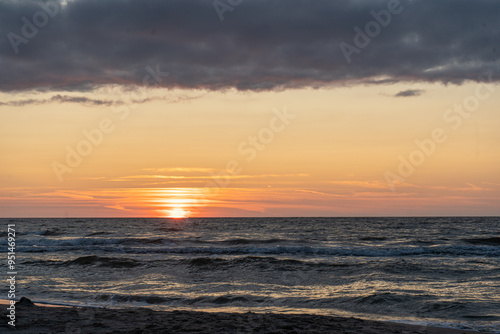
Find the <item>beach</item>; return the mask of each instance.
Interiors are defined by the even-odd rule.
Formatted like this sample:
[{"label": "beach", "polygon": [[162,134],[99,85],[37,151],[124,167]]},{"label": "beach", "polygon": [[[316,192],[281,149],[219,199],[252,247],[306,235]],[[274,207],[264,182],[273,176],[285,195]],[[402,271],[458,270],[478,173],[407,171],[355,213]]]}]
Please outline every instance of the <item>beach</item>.
[{"label": "beach", "polygon": [[[394,333],[407,334],[444,334],[477,333],[472,331],[411,325],[396,323],[363,320],[355,318],[349,318],[302,314],[244,313],[218,313],[185,311],[155,311],[145,308],[108,309],[102,308],[54,307],[39,306],[24,302],[16,305],[16,324],[15,329],[2,322],[2,332],[8,327],[12,332],[36,334],[49,333],[76,333],[80,334],[89,333],[132,333],[136,334],[157,333],[256,333],[329,333],[350,334],[361,333],[384,334]],[[5,319],[6,308],[2,307]]]}]

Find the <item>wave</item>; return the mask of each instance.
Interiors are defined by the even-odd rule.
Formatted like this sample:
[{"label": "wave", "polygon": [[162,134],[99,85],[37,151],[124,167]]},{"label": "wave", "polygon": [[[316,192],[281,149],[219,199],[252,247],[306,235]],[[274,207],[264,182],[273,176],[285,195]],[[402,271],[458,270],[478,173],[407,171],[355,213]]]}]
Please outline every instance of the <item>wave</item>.
[{"label": "wave", "polygon": [[[172,243],[171,239],[161,238],[100,238],[85,237],[81,238],[64,238],[60,239],[46,238],[34,240],[33,239],[25,240],[22,239],[17,242],[18,246],[32,245],[36,247],[77,246],[89,246],[112,245],[135,245],[158,244],[166,245]],[[51,231],[48,235],[56,235],[57,232]]]},{"label": "wave", "polygon": [[350,302],[356,304],[379,305],[387,304],[388,305],[393,305],[397,303],[416,303],[422,301],[428,300],[433,297],[429,295],[416,295],[396,293],[384,292],[380,293],[376,293],[363,296],[357,297],[350,299]]},{"label": "wave", "polygon": [[47,265],[49,266],[54,265],[59,265],[64,262],[63,261],[51,260],[37,260],[33,261],[25,261],[21,263],[24,265],[36,265],[34,266]]},{"label": "wave", "polygon": [[97,301],[106,302],[113,302],[128,303],[132,302],[136,303],[157,304],[174,304],[174,303],[186,305],[203,304],[213,304],[217,305],[237,303],[240,304],[248,304],[251,302],[262,302],[270,298],[254,296],[235,296],[231,295],[215,296],[202,296],[194,298],[189,298],[189,299],[177,297],[148,296],[142,295],[123,295],[117,294],[113,295],[109,294],[100,294],[93,298]]},{"label": "wave", "polygon": [[99,294],[93,298],[98,301],[102,301],[106,302],[110,301],[115,302],[120,302],[124,303],[129,302],[135,302],[151,304],[160,304],[169,303],[181,300],[181,298],[174,298],[155,296],[145,296],[123,295]]},{"label": "wave", "polygon": [[94,265],[106,267],[119,268],[129,268],[139,266],[143,263],[134,259],[124,258],[116,258],[102,257],[93,255],[89,256],[80,257],[76,259],[68,261],[63,262],[64,265]]},{"label": "wave", "polygon": [[[27,253],[36,252],[53,252],[86,250],[83,246],[92,245],[96,250],[114,253],[145,254],[149,253],[170,254],[239,255],[280,255],[325,256],[364,257],[394,257],[417,256],[473,256],[496,257],[500,256],[500,248],[496,246],[481,245],[469,246],[439,246],[417,247],[322,247],[296,246],[278,246],[260,247],[256,246],[238,247],[184,247],[173,244],[171,246],[163,239],[154,239],[147,242],[141,241],[141,247],[127,239],[121,242],[114,240],[104,239],[98,240],[94,239],[87,241],[79,239],[69,241],[61,240],[45,246],[40,245],[25,247],[18,245],[19,250]],[[147,243],[154,246],[146,248]]]},{"label": "wave", "polygon": [[113,233],[107,232],[101,231],[103,232],[97,232],[91,233],[86,235],[86,237],[98,236],[103,235],[109,235]]},{"label": "wave", "polygon": [[231,263],[229,264],[252,263],[267,263],[274,264],[278,263],[296,265],[306,263],[306,262],[298,260],[292,259],[279,259],[272,257],[250,257],[231,259],[212,258],[202,257],[187,260],[189,265],[196,266],[202,266],[211,265],[224,264]]},{"label": "wave", "polygon": [[193,304],[204,303],[220,305],[225,304],[231,304],[235,303],[242,304],[249,304],[250,301],[255,302],[262,302],[267,298],[252,298],[249,296],[238,296],[226,295],[224,296],[212,297],[204,296],[195,298],[188,301],[188,304]]},{"label": "wave", "polygon": [[488,238],[484,238],[468,239],[462,239],[466,242],[471,244],[482,245],[487,245],[500,246],[500,237],[492,237]]},{"label": "wave", "polygon": [[234,245],[253,244],[270,244],[275,243],[286,242],[289,240],[283,239],[254,239],[236,238],[238,239],[234,239],[224,240],[216,243],[218,243],[228,245]]},{"label": "wave", "polygon": [[360,237],[359,240],[366,241],[384,241],[388,239],[385,237],[372,237],[368,236],[370,237]]},{"label": "wave", "polygon": [[[60,232],[56,230],[46,230],[42,233],[48,236],[34,238],[22,238],[17,241],[17,247],[21,250],[27,252],[53,252],[86,250],[88,245],[98,250],[113,253],[157,253],[218,255],[216,254],[239,255],[279,255],[334,256],[375,257],[421,256],[482,256],[491,257],[500,256],[500,238],[496,237],[473,239],[464,239],[468,244],[444,245],[436,245],[420,243],[416,245],[408,245],[399,247],[391,246],[315,246],[311,244],[307,244],[297,239],[288,239],[272,238],[268,239],[236,238],[214,241],[208,241],[193,239],[171,239],[163,237],[145,237],[141,238],[131,237],[112,238],[102,237],[90,237],[58,238],[53,236]],[[7,244],[5,239],[0,242],[0,246]]]},{"label": "wave", "polygon": [[242,266],[255,266],[259,268],[259,270],[265,270],[267,269],[276,271],[285,270],[307,270],[336,267],[346,267],[353,266],[355,264],[339,263],[316,262],[291,259],[282,259],[271,257],[245,256],[247,257],[242,257],[230,259],[219,258],[199,257],[191,259],[181,260],[189,266],[194,268],[215,270],[221,267]]},{"label": "wave", "polygon": [[57,236],[62,234],[59,229],[55,228],[56,229],[50,229],[44,230],[44,231],[40,233],[40,235],[45,236]]},{"label": "wave", "polygon": [[430,302],[423,305],[419,310],[419,314],[423,315],[428,314],[445,313],[445,312],[449,313],[453,313],[464,310],[468,307],[470,308],[470,303],[455,301],[441,301],[437,302]]},{"label": "wave", "polygon": [[257,239],[238,238],[223,240],[214,241],[210,241],[194,239],[186,239],[182,241],[195,244],[204,244],[225,245],[237,245],[260,244],[274,244],[291,242],[292,240],[275,238],[271,239]]},{"label": "wave", "polygon": [[235,255],[258,254],[267,255],[271,254],[276,255],[308,255],[331,256],[379,257],[421,256],[500,256],[500,250],[498,247],[484,246],[447,246],[391,248],[373,247],[318,247],[296,246],[277,246],[273,247],[183,247],[149,248],[145,249],[137,248],[129,251],[133,252],[144,253],[152,252],[157,253],[186,254],[220,254]]},{"label": "wave", "polygon": [[[27,244],[39,247],[54,246],[84,246],[89,245],[93,246],[100,245],[133,245],[138,246],[150,244],[166,245],[177,244],[196,244],[230,246],[258,244],[276,244],[290,242],[293,240],[281,239],[250,239],[240,238],[215,241],[209,241],[187,238],[189,239],[175,240],[161,237],[147,238],[148,237],[140,238],[108,238],[104,237],[100,238],[97,236],[108,234],[107,232],[95,232],[84,237],[64,238],[46,238],[35,240],[21,240],[17,243],[21,246]],[[36,234],[46,236],[57,236],[61,234],[56,228],[55,230],[47,230]]]},{"label": "wave", "polygon": [[[371,310],[383,308],[395,308],[405,304],[409,313],[425,316],[433,315],[437,313],[454,318],[460,318],[463,311],[472,310],[483,305],[479,303],[469,304],[457,301],[443,302],[435,302],[432,295],[416,295],[381,292],[354,297],[335,297],[311,298],[306,296],[296,297],[277,297],[255,294],[244,294],[204,295],[189,298],[173,296],[143,295],[109,294],[100,294],[93,297],[94,301],[120,303],[140,303],[153,305],[198,306],[211,306],[218,307],[224,305],[252,307],[268,307],[285,305],[298,308],[305,307],[319,309],[329,309],[333,307],[341,310],[350,311]],[[486,315],[488,320],[494,320],[499,317],[493,315]],[[484,315],[467,314],[468,317],[484,317]],[[379,310],[374,313],[384,314]]]},{"label": "wave", "polygon": [[183,231],[183,229],[179,227],[162,227],[158,228],[160,231],[169,232],[174,232]]},{"label": "wave", "polygon": [[308,270],[337,267],[346,267],[353,266],[355,264],[341,263],[316,262],[291,259],[281,259],[273,257],[268,257],[248,256],[228,259],[224,258],[199,257],[188,259],[183,258],[179,259],[170,258],[138,261],[134,258],[124,257],[104,257],[95,255],[79,257],[75,259],[66,261],[56,260],[44,260],[26,261],[22,262],[23,265],[44,266],[107,266],[116,268],[119,267],[134,267],[138,266],[157,267],[184,265],[195,270],[218,270],[222,268],[227,268],[240,266],[247,267],[256,267],[260,270],[272,270],[276,271],[293,270]]}]

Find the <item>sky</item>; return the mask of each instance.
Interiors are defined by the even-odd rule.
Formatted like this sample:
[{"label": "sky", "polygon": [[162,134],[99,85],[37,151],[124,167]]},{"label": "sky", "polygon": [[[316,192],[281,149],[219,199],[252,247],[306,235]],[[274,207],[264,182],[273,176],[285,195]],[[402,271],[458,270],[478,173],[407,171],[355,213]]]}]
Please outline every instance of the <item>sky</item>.
[{"label": "sky", "polygon": [[318,216],[457,216],[500,215],[500,116],[498,108],[500,101],[500,2],[488,0],[402,0],[339,0],[106,0],[26,1],[0,0],[0,217],[117,217]]}]

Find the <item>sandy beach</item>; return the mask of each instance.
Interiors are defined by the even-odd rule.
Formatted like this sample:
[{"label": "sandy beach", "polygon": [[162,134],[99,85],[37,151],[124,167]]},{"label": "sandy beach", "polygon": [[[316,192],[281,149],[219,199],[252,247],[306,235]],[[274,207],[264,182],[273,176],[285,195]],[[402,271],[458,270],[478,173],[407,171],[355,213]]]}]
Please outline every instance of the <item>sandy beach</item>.
[{"label": "sandy beach", "polygon": [[[223,313],[215,313],[184,311],[161,312],[143,308],[115,309],[63,307],[46,307],[23,302],[16,304],[16,324],[15,329],[3,322],[1,326],[3,333],[6,329],[13,332],[37,334],[35,333],[132,333],[136,334],[149,333],[273,333],[277,334],[286,333],[336,333],[349,334],[362,333],[385,334],[393,333],[408,334],[444,334],[477,333],[477,332],[394,323],[362,320],[354,318],[331,317],[325,316],[301,314],[291,314]],[[4,319],[6,319],[6,305],[2,305]]]}]

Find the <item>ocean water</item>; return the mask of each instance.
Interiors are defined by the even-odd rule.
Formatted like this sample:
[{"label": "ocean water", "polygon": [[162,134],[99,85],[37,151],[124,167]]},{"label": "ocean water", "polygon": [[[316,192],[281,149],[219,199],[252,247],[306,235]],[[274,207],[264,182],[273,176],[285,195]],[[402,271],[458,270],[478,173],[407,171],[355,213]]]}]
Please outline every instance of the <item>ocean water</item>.
[{"label": "ocean water", "polygon": [[17,297],[26,296],[34,301],[70,305],[118,307],[142,306],[160,310],[183,309],[211,311],[309,313],[348,316],[489,331],[500,333],[500,217],[441,217],[437,218],[260,218],[122,219],[1,219],[2,228],[0,245],[7,250],[7,224],[16,224],[17,280]]}]

